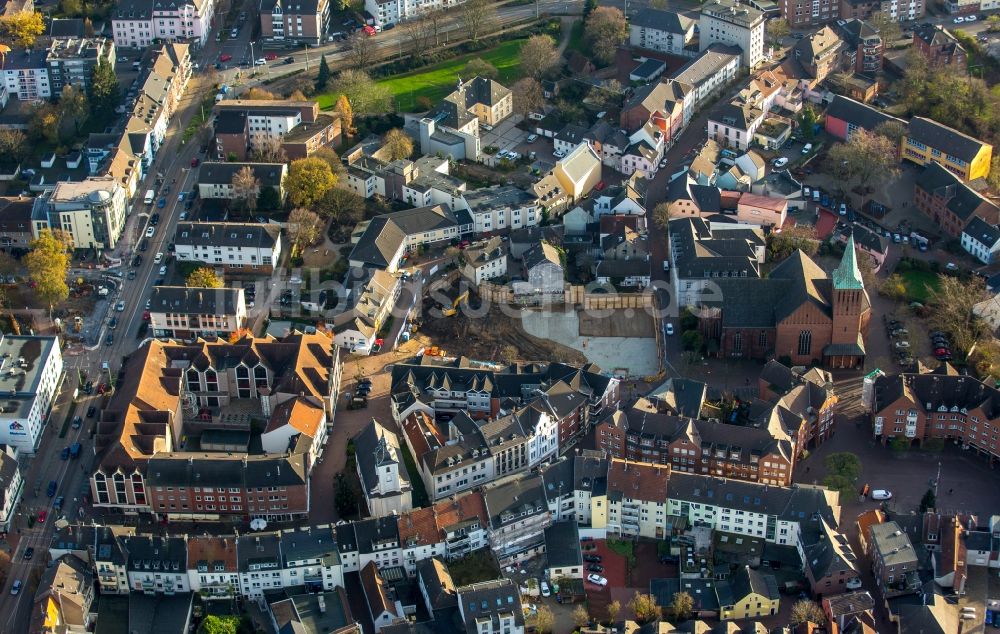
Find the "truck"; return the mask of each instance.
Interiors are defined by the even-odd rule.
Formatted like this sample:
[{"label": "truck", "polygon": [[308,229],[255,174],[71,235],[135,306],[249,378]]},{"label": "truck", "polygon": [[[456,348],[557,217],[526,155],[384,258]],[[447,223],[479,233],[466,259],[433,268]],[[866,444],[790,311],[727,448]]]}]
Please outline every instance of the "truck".
[{"label": "truck", "polygon": [[73,460],[79,458],[80,453],[81,449],[81,445],[78,441],[70,446],[70,456]]},{"label": "truck", "polygon": [[151,189],[146,192],[143,200],[145,204],[150,205],[154,202],[155,198],[155,191]]}]

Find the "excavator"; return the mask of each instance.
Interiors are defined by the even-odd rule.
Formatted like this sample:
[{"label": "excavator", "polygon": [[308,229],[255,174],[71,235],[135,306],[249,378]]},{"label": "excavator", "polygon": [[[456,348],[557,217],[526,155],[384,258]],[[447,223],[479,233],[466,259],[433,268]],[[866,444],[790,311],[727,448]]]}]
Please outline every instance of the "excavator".
[{"label": "excavator", "polygon": [[443,316],[448,317],[455,315],[459,306],[464,302],[468,301],[469,292],[465,291],[458,296],[453,302],[450,308],[445,308],[442,306]]}]

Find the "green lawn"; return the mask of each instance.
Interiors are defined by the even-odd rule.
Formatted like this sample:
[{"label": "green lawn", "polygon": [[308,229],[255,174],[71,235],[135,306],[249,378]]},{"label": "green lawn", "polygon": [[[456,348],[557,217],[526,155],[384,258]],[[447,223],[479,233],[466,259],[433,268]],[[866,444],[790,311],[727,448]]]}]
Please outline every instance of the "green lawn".
[{"label": "green lawn", "polygon": [[500,578],[500,569],[492,552],[488,547],[472,552],[461,558],[448,563],[449,571],[456,585],[460,586]]},{"label": "green lawn", "polygon": [[[401,112],[420,110],[416,100],[425,95],[435,104],[454,90],[460,73],[469,60],[479,57],[496,67],[499,73],[498,80],[507,85],[520,77],[520,64],[518,55],[524,38],[504,42],[495,48],[466,55],[383,80],[378,83],[389,87],[396,100],[397,110]],[[332,109],[339,94],[331,92],[316,97],[321,109]]]},{"label": "green lawn", "polygon": [[938,274],[928,271],[924,271],[910,270],[899,274],[903,280],[907,290],[907,294],[911,301],[916,301],[922,303],[926,303],[929,294],[928,287],[936,289],[939,283],[938,278]]}]

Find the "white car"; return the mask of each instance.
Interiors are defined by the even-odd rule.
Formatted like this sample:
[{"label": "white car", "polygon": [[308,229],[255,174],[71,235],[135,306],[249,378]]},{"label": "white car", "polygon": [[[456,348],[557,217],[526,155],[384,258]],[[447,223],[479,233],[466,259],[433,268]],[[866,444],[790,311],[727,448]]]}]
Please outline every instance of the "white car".
[{"label": "white car", "polygon": [[674,328],[672,323],[667,323],[665,327],[665,331],[668,336],[674,334]]},{"label": "white car", "polygon": [[556,150],[553,152],[553,156],[557,158],[562,158],[565,156],[565,152],[564,152],[560,150]]},{"label": "white car", "polygon": [[666,167],[668,163],[668,159],[664,158],[664,159],[660,161],[659,166],[661,169]]},{"label": "white car", "polygon": [[965,22],[965,18],[961,16],[960,16],[953,19],[953,23],[958,24]]},{"label": "white car", "polygon": [[532,143],[536,141],[539,135],[535,134],[529,134],[526,139],[527,144],[528,143]]},{"label": "white car", "polygon": [[804,155],[808,154],[812,151],[813,147],[812,143],[806,143],[801,152]]},{"label": "white car", "polygon": [[125,309],[125,304],[123,301],[119,301],[116,306],[116,311],[119,312],[123,312]]},{"label": "white car", "polygon": [[167,266],[164,265],[159,268],[159,275],[164,276],[162,275],[166,275],[167,271]]},{"label": "white car", "polygon": [[871,498],[874,500],[888,500],[892,498],[892,493],[887,490],[877,489],[871,491]]},{"label": "white car", "polygon": [[159,252],[155,254],[154,260],[154,264],[160,264],[163,258],[163,252]]},{"label": "white car", "polygon": [[606,586],[608,582],[606,578],[595,573],[592,573],[587,576],[587,580],[597,585],[602,587]]},{"label": "white car", "polygon": [[266,59],[262,58],[258,58],[254,63],[255,66],[262,66],[266,64]]},{"label": "white car", "polygon": [[778,157],[773,162],[773,167],[779,169],[785,167],[789,160],[785,157]]},{"label": "white car", "polygon": [[153,226],[149,226],[146,231],[146,237],[149,238],[153,237],[155,232],[155,227]]},{"label": "white car", "polygon": [[548,597],[551,595],[551,591],[549,585],[546,581],[543,580],[540,582],[541,594],[544,597]]},{"label": "white car", "polygon": [[976,22],[978,18],[977,17],[976,15],[970,15],[965,18],[965,22],[969,23],[970,22]]}]

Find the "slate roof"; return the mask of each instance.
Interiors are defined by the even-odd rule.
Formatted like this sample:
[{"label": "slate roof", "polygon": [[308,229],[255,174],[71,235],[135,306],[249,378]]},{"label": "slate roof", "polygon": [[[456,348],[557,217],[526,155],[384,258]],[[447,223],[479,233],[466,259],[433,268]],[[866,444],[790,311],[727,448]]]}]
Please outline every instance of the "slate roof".
[{"label": "slate roof", "polygon": [[946,154],[960,158],[968,163],[974,159],[983,147],[989,144],[972,137],[931,119],[920,117],[914,117],[910,120],[907,134],[908,138],[918,141],[931,148],[937,149]]},{"label": "slate roof", "polygon": [[928,412],[944,408],[948,410],[970,410],[981,408],[990,421],[1000,418],[1000,390],[970,376],[960,374],[948,364],[944,364],[931,372],[923,374],[907,373],[888,375],[880,377],[875,380],[873,410],[878,412],[894,402],[901,396],[905,396],[917,406]]},{"label": "slate roof", "polygon": [[207,246],[273,249],[280,234],[280,228],[274,225],[258,223],[236,223],[224,222],[220,223],[202,222],[179,222],[177,226],[174,239],[175,245]]},{"label": "slate roof", "polygon": [[579,528],[576,520],[555,521],[545,529],[546,556],[549,568],[563,568],[583,565]]},{"label": "slate roof", "polygon": [[991,225],[978,216],[973,216],[962,232],[990,249],[1000,241],[1000,230],[997,226]]},{"label": "slate roof", "polygon": [[174,486],[178,487],[221,486],[245,489],[260,487],[304,485],[307,480],[303,454],[291,454],[238,455],[219,452],[175,452],[171,453],[158,453],[150,457],[147,468],[147,481],[150,486]]},{"label": "slate roof", "polygon": [[716,590],[720,606],[733,606],[751,594],[759,595],[771,600],[776,600],[780,598],[777,583],[773,575],[763,573],[746,566],[739,569],[730,579],[719,581],[716,585]]},{"label": "slate roof", "polygon": [[966,184],[957,176],[936,162],[930,162],[925,168],[916,182],[915,186],[934,196],[946,199],[945,207],[963,221],[970,219],[981,206],[992,207],[996,210],[996,205],[981,196]]},{"label": "slate roof", "polygon": [[675,12],[650,8],[644,8],[630,18],[630,25],[677,34],[685,34],[694,26],[694,20]]},{"label": "slate roof", "polygon": [[646,395],[648,398],[663,404],[678,415],[699,419],[707,393],[707,384],[700,381],[679,377],[669,379]]},{"label": "slate roof", "polygon": [[471,223],[467,212],[453,213],[447,203],[415,208],[377,216],[372,219],[364,233],[350,254],[349,259],[363,262],[367,265],[379,268],[387,267],[390,259],[395,255],[408,236],[453,227],[459,228]]},{"label": "slate roof", "polygon": [[427,593],[429,601],[433,610],[445,609],[457,606],[457,589],[446,564],[441,560],[435,557],[419,559],[416,564],[416,571],[418,576],[422,581]]},{"label": "slate roof", "polygon": [[538,475],[525,477],[498,485],[485,491],[483,495],[493,529],[498,530],[508,523],[521,517],[521,513],[532,515],[548,513],[548,507],[542,478]]},{"label": "slate roof", "polygon": [[213,184],[226,185],[231,184],[235,175],[245,167],[249,167],[259,182],[261,187],[280,187],[285,167],[284,163],[224,162],[203,162],[200,167],[198,173],[198,184]]},{"label": "slate roof", "polygon": [[642,259],[616,260],[618,259],[606,259],[600,261],[597,265],[595,273],[600,277],[616,278],[647,277],[651,274],[650,264],[648,260]]},{"label": "slate roof", "polygon": [[463,612],[467,634],[476,634],[480,631],[479,622],[486,620],[491,622],[491,631],[500,631],[500,616],[513,616],[515,625],[519,628],[524,627],[524,614],[517,585],[511,579],[500,579],[498,580],[472,584],[458,588],[460,606]]},{"label": "slate roof", "polygon": [[214,124],[214,130],[216,134],[243,134],[247,128],[247,114],[245,111],[231,110],[222,110],[216,113]]},{"label": "slate roof", "polygon": [[712,579],[696,579],[660,578],[650,580],[650,592],[657,600],[657,605],[664,606],[669,606],[677,592],[683,591],[689,593],[694,600],[694,606],[697,611],[717,612],[719,607],[718,598],[716,592],[716,581]]},{"label": "slate roof", "polygon": [[851,547],[846,535],[838,532],[824,520],[821,524],[822,530],[817,541],[804,546],[805,558],[805,565],[810,569],[813,580],[819,581],[828,576],[839,576],[841,572],[858,573],[857,558]]},{"label": "slate roof", "polygon": [[177,286],[154,286],[150,300],[149,311],[157,313],[178,313],[198,315],[235,315],[243,297],[244,292],[243,288],[197,288]]},{"label": "slate roof", "polygon": [[[409,478],[407,470],[401,463],[400,444],[398,436],[373,419],[354,438],[357,463],[363,479],[366,495],[371,496],[380,483],[379,472],[386,467],[392,468],[398,472],[401,486],[405,489],[409,484]],[[397,491],[383,492],[380,494],[386,496],[398,495]]]}]

